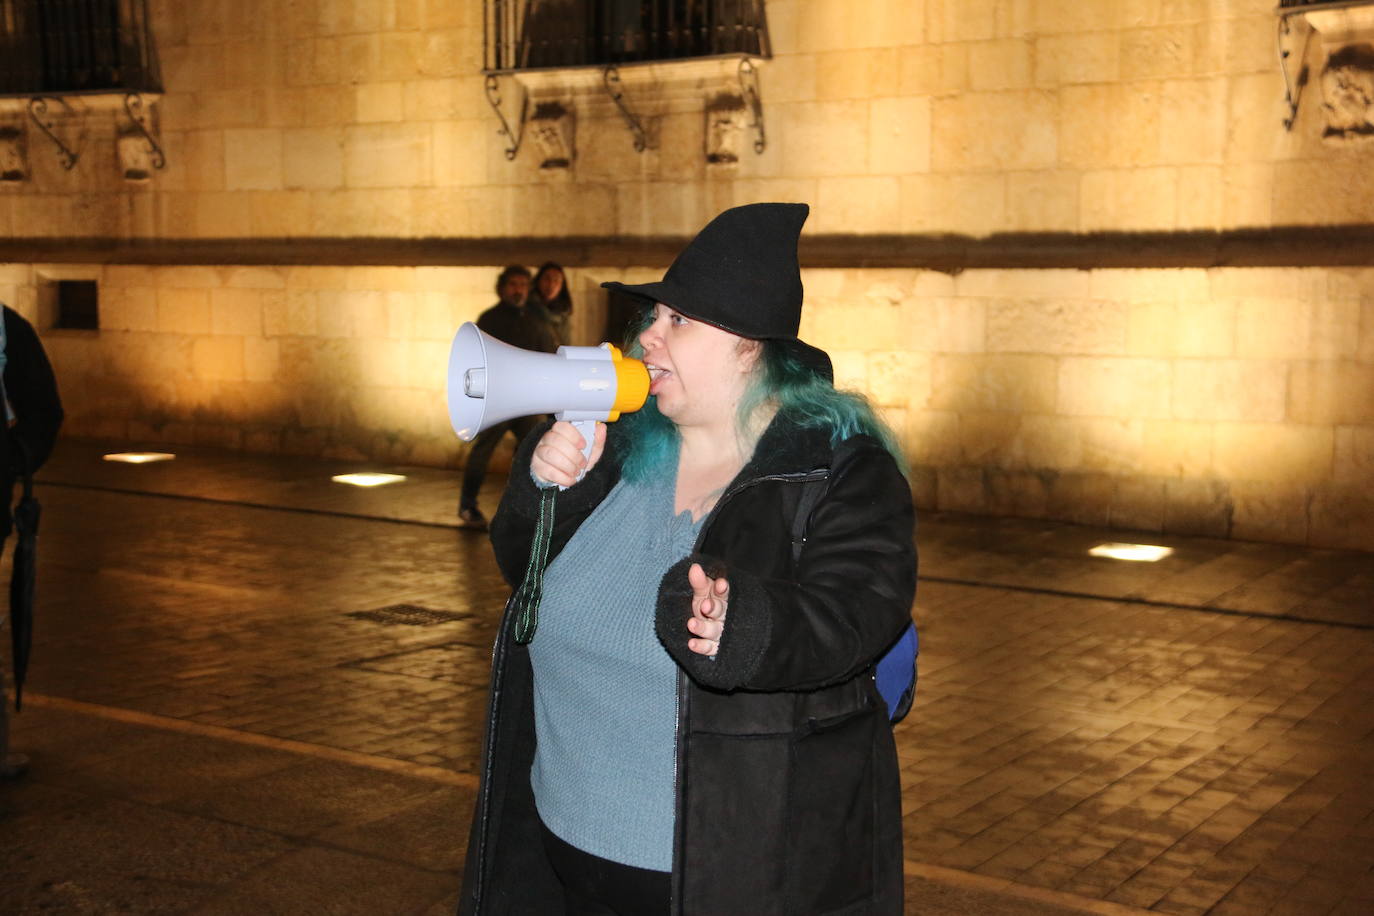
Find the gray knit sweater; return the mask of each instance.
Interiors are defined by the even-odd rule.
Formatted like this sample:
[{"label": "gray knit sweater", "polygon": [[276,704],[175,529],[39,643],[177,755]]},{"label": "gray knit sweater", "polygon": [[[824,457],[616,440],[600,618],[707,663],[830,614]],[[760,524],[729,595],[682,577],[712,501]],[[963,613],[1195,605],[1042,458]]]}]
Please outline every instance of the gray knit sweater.
[{"label": "gray knit sweater", "polygon": [[700,526],[687,511],[674,517],[674,475],[668,474],[647,483],[620,482],[587,519],[547,569],[537,632],[529,647],[533,671],[537,747],[531,777],[537,808],[546,826],[567,843],[599,857],[644,869],[671,871],[676,711],[676,667],[654,633],[654,610],[662,575],[672,564],[691,553]]}]

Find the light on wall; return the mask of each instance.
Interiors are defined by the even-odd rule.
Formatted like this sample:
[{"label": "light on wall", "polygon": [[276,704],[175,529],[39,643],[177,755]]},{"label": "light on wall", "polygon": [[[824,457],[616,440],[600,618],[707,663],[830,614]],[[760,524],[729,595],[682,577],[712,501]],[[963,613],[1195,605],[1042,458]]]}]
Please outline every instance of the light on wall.
[{"label": "light on wall", "polygon": [[172,453],[154,452],[123,452],[105,454],[102,459],[106,461],[135,464],[141,464],[173,460],[176,456]]}]

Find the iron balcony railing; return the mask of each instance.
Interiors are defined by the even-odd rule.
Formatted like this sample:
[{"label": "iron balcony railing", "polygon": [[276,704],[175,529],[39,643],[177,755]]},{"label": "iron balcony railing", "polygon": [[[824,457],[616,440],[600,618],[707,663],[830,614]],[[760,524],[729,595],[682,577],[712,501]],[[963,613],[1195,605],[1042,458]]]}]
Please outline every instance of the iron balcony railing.
[{"label": "iron balcony railing", "polygon": [[726,55],[771,56],[763,0],[484,0],[484,70],[493,72],[552,67],[602,66],[625,63]]},{"label": "iron balcony railing", "polygon": [[162,92],[162,87],[146,0],[0,0],[0,95],[26,96],[108,92]]}]

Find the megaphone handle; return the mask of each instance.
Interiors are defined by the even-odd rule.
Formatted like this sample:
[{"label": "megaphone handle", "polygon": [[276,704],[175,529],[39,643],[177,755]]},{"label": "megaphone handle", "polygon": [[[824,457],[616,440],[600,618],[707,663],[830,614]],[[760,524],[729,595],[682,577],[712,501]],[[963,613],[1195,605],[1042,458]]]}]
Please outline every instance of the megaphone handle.
[{"label": "megaphone handle", "polygon": [[[582,450],[583,457],[590,461],[595,442],[596,420],[575,420],[571,422],[582,436],[585,444]],[[578,475],[579,482],[585,474],[585,471]]]}]

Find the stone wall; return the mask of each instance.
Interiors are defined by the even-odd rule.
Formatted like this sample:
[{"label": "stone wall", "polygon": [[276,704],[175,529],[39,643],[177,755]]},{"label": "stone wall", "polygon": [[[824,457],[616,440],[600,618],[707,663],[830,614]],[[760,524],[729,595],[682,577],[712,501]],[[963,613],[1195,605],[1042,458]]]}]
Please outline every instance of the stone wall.
[{"label": "stone wall", "polygon": [[[1216,269],[1212,270],[970,270],[957,275],[907,270],[808,270],[803,337],[833,353],[839,385],[864,392],[878,404],[906,448],[921,507],[1070,520],[1124,528],[1374,549],[1374,269]],[[49,331],[44,337],[71,411],[69,433],[149,443],[207,445],[444,466],[462,457],[444,407],[444,367],[453,330],[489,304],[496,268],[151,267],[94,267],[105,294],[102,332]],[[601,322],[594,285],[605,279],[644,279],[652,269],[576,271],[580,338],[594,339]],[[43,268],[9,268],[0,294],[31,314]]]}]

